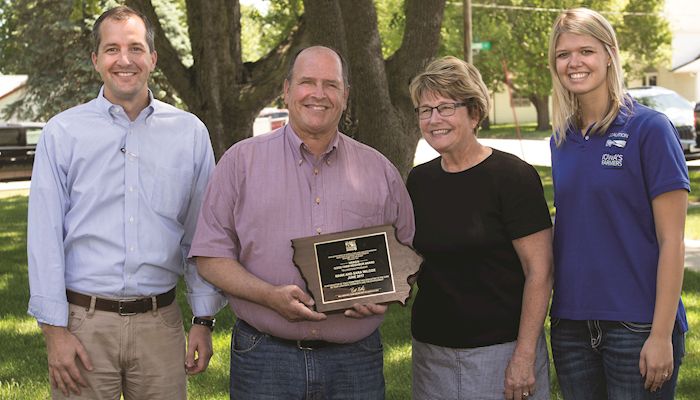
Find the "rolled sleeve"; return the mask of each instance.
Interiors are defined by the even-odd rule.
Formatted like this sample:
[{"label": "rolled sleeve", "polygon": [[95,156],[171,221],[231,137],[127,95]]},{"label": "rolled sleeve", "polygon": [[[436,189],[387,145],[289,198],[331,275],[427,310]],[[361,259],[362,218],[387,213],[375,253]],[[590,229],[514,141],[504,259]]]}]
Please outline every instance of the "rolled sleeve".
[{"label": "rolled sleeve", "polygon": [[214,168],[214,157],[208,133],[204,125],[200,123],[193,155],[196,167],[194,184],[192,186],[192,192],[185,222],[185,232],[182,242],[183,257],[185,257],[184,270],[184,277],[187,287],[186,297],[194,316],[213,316],[228,303],[222,293],[200,276],[193,261],[186,259],[190,250],[204,194],[211,174]]},{"label": "rolled sleeve", "polygon": [[66,298],[63,224],[68,202],[65,181],[66,177],[61,166],[59,143],[54,134],[57,129],[51,122],[45,127],[38,144],[33,169],[28,214],[27,245],[30,297],[28,313],[42,323],[58,326],[67,326],[68,316],[68,305]]},{"label": "rolled sleeve", "polygon": [[194,316],[213,316],[227,304],[226,298],[216,289],[202,278],[197,272],[196,267],[192,261],[188,261],[186,264],[185,276],[188,288],[186,295],[189,304]]},{"label": "rolled sleeve", "polygon": [[68,304],[64,297],[64,301],[57,301],[53,299],[44,297],[37,295],[32,295],[29,302],[28,313],[34,317],[40,323],[49,325],[66,327],[68,322]]}]

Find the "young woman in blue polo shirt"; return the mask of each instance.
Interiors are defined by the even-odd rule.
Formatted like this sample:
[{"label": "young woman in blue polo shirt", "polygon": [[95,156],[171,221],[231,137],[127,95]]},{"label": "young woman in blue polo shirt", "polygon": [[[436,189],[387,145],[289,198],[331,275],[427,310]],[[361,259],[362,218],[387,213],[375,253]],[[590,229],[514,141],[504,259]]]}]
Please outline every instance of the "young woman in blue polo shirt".
[{"label": "young woman in blue polo shirt", "polygon": [[556,213],[554,244],[555,277],[551,316],[553,357],[564,399],[672,399],[684,350],[684,333],[688,328],[680,295],[683,276],[684,252],[683,237],[689,187],[688,173],[678,135],[668,118],[635,102],[625,93],[619,49],[613,28],[600,14],[585,8],[567,10],[556,19],[551,36],[549,52],[549,65],[553,81],[553,135],[551,144]]}]

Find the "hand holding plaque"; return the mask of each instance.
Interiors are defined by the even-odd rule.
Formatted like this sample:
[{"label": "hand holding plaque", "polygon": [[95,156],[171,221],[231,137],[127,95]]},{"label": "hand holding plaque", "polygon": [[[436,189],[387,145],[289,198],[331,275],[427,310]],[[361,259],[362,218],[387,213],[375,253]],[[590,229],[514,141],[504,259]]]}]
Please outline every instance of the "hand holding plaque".
[{"label": "hand holding plaque", "polygon": [[293,261],[300,271],[315,302],[316,311],[323,312],[344,310],[352,307],[356,303],[376,303],[399,302],[405,305],[410,295],[411,287],[408,283],[408,278],[418,272],[422,258],[409,247],[402,244],[396,239],[394,226],[389,225],[301,238],[291,240],[294,251]]}]

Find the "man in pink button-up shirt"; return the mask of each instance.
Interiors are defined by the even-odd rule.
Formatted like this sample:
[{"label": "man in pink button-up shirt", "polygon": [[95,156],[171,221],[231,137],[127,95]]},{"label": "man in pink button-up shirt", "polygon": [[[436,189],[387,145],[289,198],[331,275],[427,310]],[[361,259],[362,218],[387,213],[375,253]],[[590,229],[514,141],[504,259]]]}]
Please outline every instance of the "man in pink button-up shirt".
[{"label": "man in pink button-up shirt", "polygon": [[302,50],[293,61],[284,86],[284,96],[290,115],[289,125],[264,135],[244,140],[232,146],[220,160],[208,187],[190,254],[196,257],[200,275],[227,293],[230,304],[238,319],[233,331],[231,367],[231,399],[274,398],[333,398],[340,395],[344,398],[379,399],[384,397],[381,342],[378,331],[387,305],[358,304],[343,313],[323,314],[312,310],[313,301],[292,259],[291,239],[392,223],[401,242],[410,245],[414,231],[413,209],[401,176],[393,165],[377,151],[340,133],[337,127],[349,95],[346,65],[338,53],[326,47],[315,46]]}]

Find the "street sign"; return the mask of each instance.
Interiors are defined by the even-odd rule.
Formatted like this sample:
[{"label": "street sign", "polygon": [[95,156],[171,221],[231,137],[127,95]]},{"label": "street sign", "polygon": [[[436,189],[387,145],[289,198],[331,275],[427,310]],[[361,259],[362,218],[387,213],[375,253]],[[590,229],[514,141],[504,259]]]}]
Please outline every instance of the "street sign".
[{"label": "street sign", "polygon": [[475,50],[490,50],[491,48],[491,42],[473,42],[472,45],[472,49]]}]

